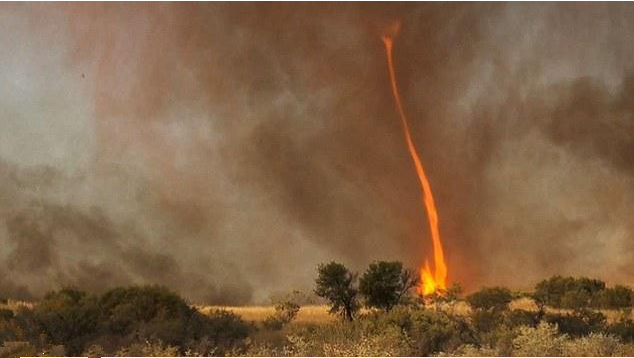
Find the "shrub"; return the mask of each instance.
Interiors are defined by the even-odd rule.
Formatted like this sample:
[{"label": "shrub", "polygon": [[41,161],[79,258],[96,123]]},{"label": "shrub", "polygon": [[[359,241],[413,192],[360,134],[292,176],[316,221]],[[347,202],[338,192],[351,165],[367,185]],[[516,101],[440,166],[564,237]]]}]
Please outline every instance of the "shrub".
[{"label": "shrub", "polygon": [[11,309],[1,308],[0,309],[0,321],[8,321],[14,318],[14,313]]},{"label": "shrub", "polygon": [[380,327],[392,325],[397,327],[404,332],[407,336],[411,338],[415,355],[420,355],[424,356],[440,352],[449,352],[464,344],[475,343],[474,333],[470,328],[468,322],[463,317],[451,315],[441,311],[411,307],[398,306],[388,313],[378,317],[378,322]]},{"label": "shrub", "polygon": [[178,348],[173,346],[167,345],[159,341],[157,342],[145,342],[144,344],[136,343],[130,346],[121,348],[115,353],[114,357],[176,357],[180,356]]},{"label": "shrub", "polygon": [[606,286],[603,281],[583,277],[579,278],[554,276],[538,283],[533,294],[533,298],[537,304],[541,306],[546,305],[559,308],[566,308],[577,309],[590,306],[592,301],[600,291],[604,290]]},{"label": "shrub", "polygon": [[512,355],[513,351],[513,340],[517,337],[518,333],[516,329],[511,328],[503,324],[502,324],[491,331],[487,333],[480,336],[480,344],[486,347],[494,347],[496,351],[502,356],[508,356]]},{"label": "shrub", "polygon": [[564,345],[564,351],[562,355],[572,357],[594,357],[617,356],[621,355],[623,347],[620,341],[615,337],[601,333],[591,333],[590,335],[576,339],[567,341]]},{"label": "shrub", "polygon": [[[18,323],[27,332],[23,335],[32,342],[38,342],[40,333],[44,333],[49,343],[66,346],[69,355],[78,355],[88,347],[98,344],[112,351],[122,346],[132,347],[135,343],[146,342],[160,342],[166,346],[182,349],[194,347],[201,350],[207,346],[218,347],[219,353],[240,343],[248,336],[251,326],[232,313],[224,311],[214,311],[205,316],[189,306],[181,297],[161,287],[139,287],[117,288],[109,291],[99,298],[88,295],[80,291],[69,289],[60,290],[46,295],[43,301],[32,310],[22,310],[12,321]],[[205,352],[212,350],[205,348]]]},{"label": "shrub", "polygon": [[500,287],[495,287],[491,288],[484,288],[467,296],[466,299],[470,306],[475,310],[484,310],[503,311],[507,309],[509,304],[512,300],[511,292],[508,289]]},{"label": "shrub", "polygon": [[[345,322],[339,321],[326,325],[302,326],[291,326],[288,338],[288,344],[284,349],[284,354],[294,356],[330,356],[350,355],[357,356],[414,355],[413,344],[414,339],[409,336],[408,332],[402,329],[387,317],[389,315],[382,312],[373,312],[367,315],[363,315],[353,322]],[[390,312],[390,316],[399,309],[395,309]]]},{"label": "shrub", "polygon": [[573,337],[578,337],[587,335],[593,332],[600,332],[605,328],[606,318],[602,313],[588,310],[579,310],[581,311],[576,311],[571,314],[546,314],[544,318],[548,323],[555,324],[559,328],[560,332],[567,334]]},{"label": "shrub", "polygon": [[476,331],[480,333],[485,333],[490,332],[500,325],[504,319],[504,315],[498,311],[480,310],[473,310],[470,316],[473,326]]},{"label": "shrub", "polygon": [[565,345],[568,337],[558,334],[557,326],[542,322],[536,327],[519,327],[518,331],[518,335],[513,341],[513,356],[562,356],[565,350]]},{"label": "shrub", "polygon": [[376,308],[388,311],[400,302],[402,297],[412,288],[418,283],[418,279],[412,270],[404,269],[402,263],[396,261],[392,262],[380,261],[371,264],[360,280],[359,288],[360,292],[365,298],[367,306]]},{"label": "shrub", "polygon": [[629,343],[634,342],[634,322],[630,319],[623,319],[609,325],[606,329],[607,332],[615,336],[620,338],[623,342],[627,342]]},{"label": "shrub", "polygon": [[0,342],[13,341],[21,341],[26,340],[27,336],[22,325],[15,319],[11,319],[9,320],[0,320]]},{"label": "shrub", "polygon": [[240,342],[249,334],[251,327],[235,314],[224,310],[217,310],[204,315],[192,308],[179,296],[162,287],[152,286],[140,287],[116,288],[104,294],[100,300],[102,307],[103,334],[124,337],[130,344],[134,341],[159,341],[166,345],[184,348],[202,339],[206,339],[213,345],[219,347],[219,351],[229,348]]},{"label": "shrub", "polygon": [[140,287],[134,286],[125,288],[116,288],[104,293],[99,302],[102,313],[102,317],[110,332],[123,335],[139,329],[140,324],[162,321],[186,321],[190,319],[194,312],[184,300],[177,295],[164,288],[156,286],[150,286]]},{"label": "shrub", "polygon": [[494,348],[487,346],[478,347],[478,346],[471,344],[467,344],[459,347],[453,352],[451,354],[443,355],[438,355],[440,356],[463,357],[493,357],[502,355]]},{"label": "shrub", "polygon": [[326,264],[322,264],[318,266],[318,275],[316,282],[315,294],[326,299],[330,306],[330,313],[339,315],[348,321],[352,321],[359,308],[357,297],[358,290],[356,287],[356,281],[357,275],[348,270],[344,265],[333,262]]},{"label": "shrub", "polygon": [[592,299],[593,299],[590,293],[586,291],[580,290],[576,290],[572,291],[567,291],[561,296],[559,306],[563,308],[577,310],[589,307]]},{"label": "shrub", "polygon": [[387,327],[375,334],[363,334],[360,339],[355,341],[339,342],[335,344],[324,344],[323,351],[325,356],[371,357],[406,356],[411,355],[411,343],[406,335],[395,327]]},{"label": "shrub", "polygon": [[612,309],[622,309],[631,308],[634,298],[634,292],[629,287],[618,285],[612,288],[607,288],[598,294],[595,300],[595,306],[599,308]]},{"label": "shrub", "polygon": [[[66,288],[58,291],[48,293],[36,308],[32,311],[32,315],[27,315],[26,320],[32,320],[34,324],[30,336],[37,336],[41,333],[45,334],[51,344],[64,345],[70,355],[78,355],[83,349],[87,341],[97,332],[99,325],[99,308],[94,297],[75,289]],[[29,311],[21,311],[22,315]]]},{"label": "shrub", "polygon": [[505,318],[505,323],[510,327],[517,327],[521,326],[536,327],[539,323],[541,319],[541,312],[536,312],[525,310],[519,309],[515,309],[508,312]]},{"label": "shrub", "polygon": [[190,338],[201,339],[208,341],[208,346],[215,348],[218,354],[222,354],[227,350],[239,345],[249,334],[254,327],[244,321],[235,313],[224,310],[215,310],[202,317],[198,315],[196,317],[201,319],[202,327],[192,327],[197,334],[190,334]]},{"label": "shrub", "polygon": [[298,313],[300,309],[300,305],[294,301],[294,297],[297,296],[297,292],[292,293],[294,294],[288,296],[284,299],[276,303],[275,304],[275,313],[265,319],[263,323],[264,327],[270,329],[275,330],[279,330],[287,324],[294,320]]}]

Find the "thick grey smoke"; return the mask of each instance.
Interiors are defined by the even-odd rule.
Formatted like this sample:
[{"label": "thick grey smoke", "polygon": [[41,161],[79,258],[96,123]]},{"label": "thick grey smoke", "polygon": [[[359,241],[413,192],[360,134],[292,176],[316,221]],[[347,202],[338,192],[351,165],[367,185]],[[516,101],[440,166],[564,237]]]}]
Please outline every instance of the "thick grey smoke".
[{"label": "thick grey smoke", "polygon": [[172,287],[191,299],[213,303],[262,302],[275,293],[292,289],[310,289],[317,263],[334,259],[360,269],[375,259],[399,259],[414,267],[431,255],[420,190],[403,141],[390,92],[380,33],[398,18],[403,28],[395,43],[395,64],[404,104],[436,197],[451,278],[469,288],[500,283],[522,288],[549,274],[582,274],[628,283],[633,271],[634,147],[634,6],[627,4],[8,4],[0,6],[0,151],[0,293],[31,298],[66,284],[97,291],[129,283],[158,283]]}]

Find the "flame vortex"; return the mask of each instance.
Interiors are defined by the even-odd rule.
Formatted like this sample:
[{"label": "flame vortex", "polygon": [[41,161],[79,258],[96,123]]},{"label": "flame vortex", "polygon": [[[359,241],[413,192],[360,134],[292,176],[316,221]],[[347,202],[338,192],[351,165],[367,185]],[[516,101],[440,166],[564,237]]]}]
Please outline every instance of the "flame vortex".
[{"label": "flame vortex", "polygon": [[424,296],[430,295],[436,293],[441,293],[446,290],[447,268],[444,258],[442,243],[438,227],[438,215],[430,184],[421,161],[411,137],[410,130],[407,118],[403,109],[396,81],[392,55],[393,39],[393,35],[383,35],[382,39],[386,49],[387,61],[392,92],[403,129],[406,143],[417,173],[423,193],[423,200],[426,210],[433,243],[434,261],[434,271],[433,275],[426,259],[425,265],[420,270],[420,275],[421,283],[417,291]]}]

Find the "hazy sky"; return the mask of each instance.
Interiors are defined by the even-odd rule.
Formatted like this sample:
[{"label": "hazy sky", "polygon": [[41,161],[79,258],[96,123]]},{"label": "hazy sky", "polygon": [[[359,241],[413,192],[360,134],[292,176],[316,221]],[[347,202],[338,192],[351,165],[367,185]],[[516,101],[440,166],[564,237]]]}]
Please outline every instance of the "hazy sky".
[{"label": "hazy sky", "polygon": [[118,284],[161,283],[194,300],[215,303],[265,302],[270,296],[294,289],[311,290],[317,263],[336,259],[359,271],[376,259],[398,259],[415,268],[431,255],[429,232],[416,176],[405,145],[392,100],[381,35],[397,18],[403,24],[394,46],[396,74],[418,148],[435,193],[451,283],[458,281],[468,289],[499,283],[523,289],[552,274],[587,275],[613,282],[634,283],[634,5],[627,3],[406,3],[238,3],[93,3],[87,4],[3,3],[0,12],[0,293],[28,298],[67,284],[98,292]]}]

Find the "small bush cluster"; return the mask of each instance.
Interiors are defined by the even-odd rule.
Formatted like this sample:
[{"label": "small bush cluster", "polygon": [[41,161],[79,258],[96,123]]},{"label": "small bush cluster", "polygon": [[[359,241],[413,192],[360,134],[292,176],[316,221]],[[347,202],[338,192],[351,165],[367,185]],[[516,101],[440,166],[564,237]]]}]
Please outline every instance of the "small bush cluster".
[{"label": "small bush cluster", "polygon": [[549,279],[539,282],[536,286],[533,296],[535,302],[539,305],[544,305],[557,308],[572,309],[589,308],[587,307],[606,309],[618,309],[631,308],[634,302],[634,291],[627,287],[618,285],[609,289],[603,281],[583,277],[579,278],[554,276]]},{"label": "small bush cluster", "polygon": [[294,292],[282,299],[274,303],[275,313],[264,320],[263,325],[265,328],[273,330],[279,330],[281,329],[295,319],[300,310],[300,306],[298,302],[301,298],[301,293],[295,290]]},{"label": "small bush cluster", "polygon": [[86,350],[97,347],[104,352],[116,353],[122,346],[137,350],[148,342],[159,342],[166,347],[178,347],[178,353],[185,353],[188,349],[195,348],[205,354],[212,350],[219,352],[233,348],[241,343],[249,334],[252,328],[236,315],[227,311],[213,311],[205,316],[192,308],[179,296],[162,287],[148,286],[140,287],[115,288],[98,297],[75,289],[64,289],[47,294],[41,302],[32,309],[23,308],[14,315],[4,314],[0,322],[0,334],[5,341],[24,340],[30,342],[41,352],[49,347],[58,345],[64,347],[67,354],[77,356]]}]

